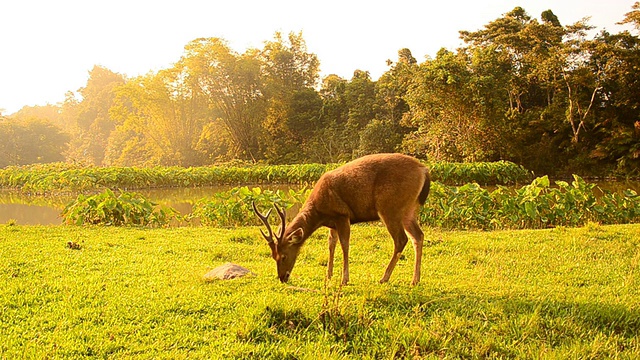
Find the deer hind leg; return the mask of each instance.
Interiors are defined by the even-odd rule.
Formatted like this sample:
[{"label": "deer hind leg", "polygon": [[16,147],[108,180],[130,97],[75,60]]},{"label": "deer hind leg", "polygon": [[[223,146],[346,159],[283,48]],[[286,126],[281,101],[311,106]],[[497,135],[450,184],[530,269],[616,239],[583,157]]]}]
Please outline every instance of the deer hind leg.
[{"label": "deer hind leg", "polygon": [[417,219],[414,217],[404,221],[404,228],[411,238],[413,243],[415,254],[414,274],[413,276],[412,285],[416,285],[420,282],[421,272],[421,268],[422,252],[424,240],[424,234],[420,228]]},{"label": "deer hind leg", "polygon": [[381,218],[385,224],[394,242],[394,252],[392,257],[385,271],[380,283],[384,283],[388,281],[408,241],[408,238],[400,221],[392,221],[381,216]]},{"label": "deer hind leg", "polygon": [[330,229],[328,240],[329,250],[329,257],[327,267],[327,279],[331,279],[333,272],[334,258],[336,245],[339,238],[337,231],[334,229]]}]

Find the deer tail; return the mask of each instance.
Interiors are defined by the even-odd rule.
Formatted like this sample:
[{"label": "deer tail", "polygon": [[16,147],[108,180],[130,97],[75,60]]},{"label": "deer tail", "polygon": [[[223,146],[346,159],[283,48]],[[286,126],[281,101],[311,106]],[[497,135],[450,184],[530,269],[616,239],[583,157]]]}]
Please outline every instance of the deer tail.
[{"label": "deer tail", "polygon": [[418,197],[418,202],[419,200],[420,205],[424,205],[429,194],[431,181],[430,178],[430,174],[427,168],[425,168],[424,173],[425,171],[425,174],[423,186],[421,191]]}]

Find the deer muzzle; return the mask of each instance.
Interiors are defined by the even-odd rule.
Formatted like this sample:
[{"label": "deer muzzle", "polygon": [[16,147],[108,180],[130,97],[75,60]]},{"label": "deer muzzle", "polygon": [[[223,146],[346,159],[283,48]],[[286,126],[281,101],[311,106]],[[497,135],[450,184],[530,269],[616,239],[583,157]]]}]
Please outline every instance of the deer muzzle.
[{"label": "deer muzzle", "polygon": [[279,278],[282,283],[284,283],[288,282],[290,275],[290,271],[288,271],[283,275],[279,277]]}]

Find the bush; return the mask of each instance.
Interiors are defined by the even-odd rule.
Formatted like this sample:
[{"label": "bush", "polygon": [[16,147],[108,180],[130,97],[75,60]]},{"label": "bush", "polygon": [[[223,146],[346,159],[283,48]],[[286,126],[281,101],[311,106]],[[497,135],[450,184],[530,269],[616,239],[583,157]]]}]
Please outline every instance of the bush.
[{"label": "bush", "polygon": [[[45,193],[57,191],[70,192],[100,190],[107,188],[114,189],[128,189],[175,187],[193,187],[227,185],[270,184],[313,184],[326,172],[336,168],[342,164],[255,165],[251,166],[216,166],[187,168],[175,167],[158,167],[148,168],[126,167],[85,167],[60,163],[0,168],[0,187],[17,189],[32,193]],[[439,163],[429,164],[433,179],[450,185],[477,182],[481,184],[512,184],[531,181],[531,173],[521,166],[505,161],[492,163]]]},{"label": "bush", "polygon": [[[582,226],[590,222],[605,224],[620,224],[640,221],[640,197],[632,190],[627,190],[621,194],[598,189],[595,184],[589,184],[575,174],[572,184],[562,181],[556,181],[557,187],[551,187],[548,177],[535,178],[531,183],[516,190],[512,190],[500,185],[492,193],[473,182],[461,187],[452,187],[434,183],[426,205],[420,211],[420,222],[429,226],[451,229],[480,229],[484,230],[507,229],[542,228],[560,226]],[[597,196],[597,192],[601,192],[602,196]]]},{"label": "bush", "polygon": [[250,189],[246,186],[232,189],[226,192],[216,193],[212,200],[204,199],[198,201],[194,207],[191,217],[199,219],[201,224],[209,226],[222,227],[253,225],[261,225],[260,221],[253,213],[252,202],[254,202],[260,211],[264,213],[275,204],[284,209],[289,209],[296,205],[300,206],[304,202],[310,191],[305,189],[297,191],[291,189],[287,192],[280,190],[275,191],[269,190],[263,190],[257,187]]},{"label": "bush", "polygon": [[85,224],[121,226],[125,225],[146,226],[163,226],[168,225],[170,221],[177,218],[177,212],[170,208],[159,209],[157,205],[138,193],[122,192],[117,196],[113,191],[108,189],[98,195],[87,196],[80,194],[75,200],[68,204],[62,212],[61,216],[66,224],[81,225]]},{"label": "bush", "polygon": [[[598,189],[595,184],[589,184],[575,174],[572,184],[562,181],[556,181],[556,187],[552,187],[547,176],[534,179],[531,183],[515,190],[501,185],[491,192],[476,183],[472,183],[459,187],[444,185],[438,182],[433,182],[427,202],[420,210],[419,219],[423,225],[448,229],[478,229],[482,230],[540,228],[560,226],[582,226],[590,222],[605,224],[620,224],[640,221],[640,198],[632,189],[621,193],[614,193]],[[311,190],[283,192],[243,187],[216,194],[213,200],[202,200],[196,204],[192,216],[199,219],[203,225],[216,226],[241,226],[261,224],[253,212],[251,204],[254,200],[262,211],[267,211],[274,203],[286,209],[302,205]]]}]

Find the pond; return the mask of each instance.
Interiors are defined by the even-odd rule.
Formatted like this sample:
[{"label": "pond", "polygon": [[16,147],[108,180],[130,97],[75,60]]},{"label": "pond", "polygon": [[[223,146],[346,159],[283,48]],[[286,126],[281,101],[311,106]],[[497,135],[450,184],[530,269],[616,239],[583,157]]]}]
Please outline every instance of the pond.
[{"label": "pond", "polygon": [[[62,220],[59,215],[67,203],[76,198],[75,194],[44,196],[33,196],[15,191],[5,190],[0,190],[0,224],[5,224],[11,221],[21,225],[53,225],[62,224]],[[212,197],[215,193],[229,190],[234,186],[221,186],[217,187],[181,188],[146,189],[136,190],[154,202],[164,206],[172,207],[182,215],[190,214],[194,205],[200,199]],[[625,182],[607,181],[594,181],[600,188],[615,192],[621,192],[627,189],[632,189],[640,194],[640,181]],[[261,185],[263,189],[279,190],[279,189],[287,191],[289,189],[300,190],[302,186],[275,185],[267,186]]]},{"label": "pond", "polygon": [[[21,193],[14,190],[0,190],[0,224],[11,222],[22,225],[58,225],[63,223],[60,214],[66,205],[76,198],[76,194],[53,195],[47,196],[35,196]],[[216,187],[180,188],[142,189],[133,191],[143,195],[152,201],[160,205],[174,208],[182,215],[190,214],[196,202],[204,198],[210,198],[217,192],[223,192],[229,190],[235,186],[220,186]],[[262,189],[281,190],[289,191],[288,189],[300,190],[304,186],[296,185],[259,185]],[[256,187],[249,184],[249,188]]]}]

